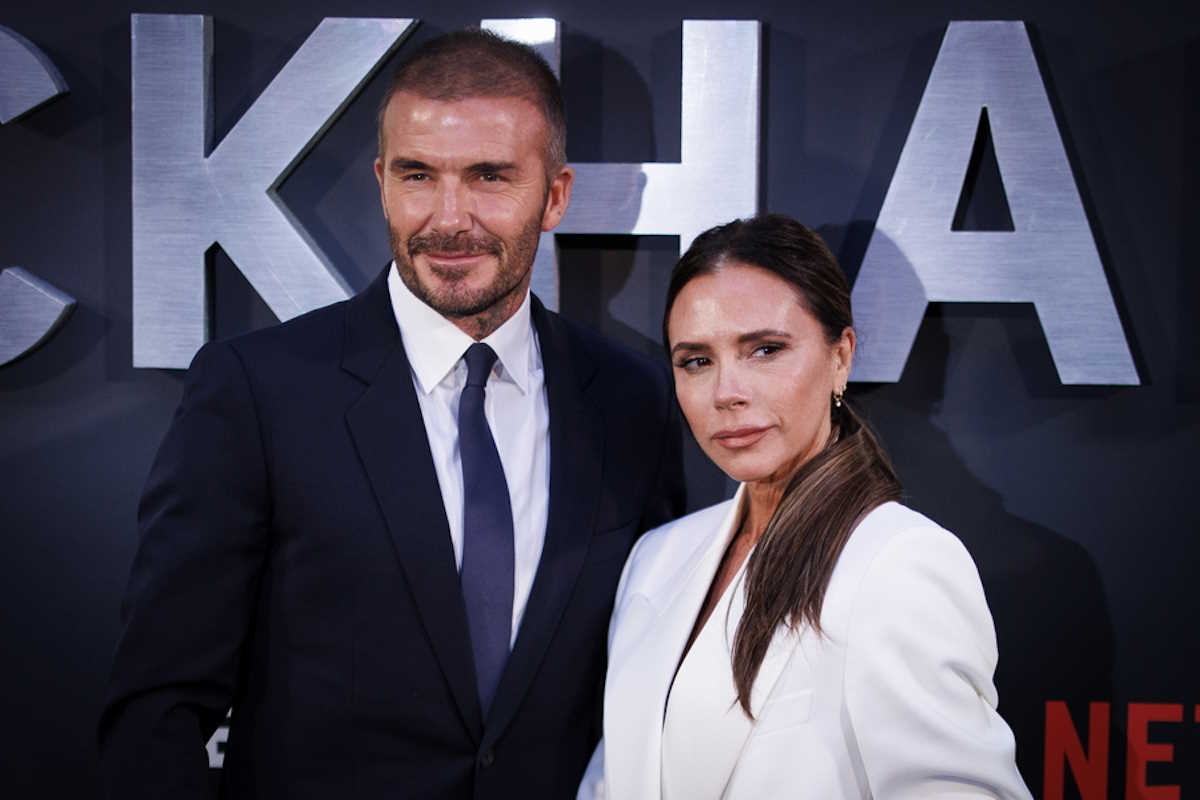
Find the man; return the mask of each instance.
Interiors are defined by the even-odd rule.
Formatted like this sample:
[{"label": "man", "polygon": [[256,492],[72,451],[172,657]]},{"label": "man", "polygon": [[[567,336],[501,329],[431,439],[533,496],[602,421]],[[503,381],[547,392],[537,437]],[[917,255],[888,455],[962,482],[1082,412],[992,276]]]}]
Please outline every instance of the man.
[{"label": "man", "polygon": [[677,420],[665,371],[549,313],[527,291],[539,232],[554,229],[568,206],[573,174],[565,163],[562,101],[554,75],[531,50],[484,33],[464,31],[430,42],[397,72],[381,110],[376,170],[395,263],[360,295],[277,327],[202,348],[191,367],[180,408],[157,456],[139,511],[140,543],[123,612],[125,622],[99,736],[106,777],[112,797],[202,797],[211,793],[204,744],[232,705],[233,711],[221,784],[224,797],[571,798],[598,736],[607,625],[621,566],[637,534],[681,512],[682,487]]}]

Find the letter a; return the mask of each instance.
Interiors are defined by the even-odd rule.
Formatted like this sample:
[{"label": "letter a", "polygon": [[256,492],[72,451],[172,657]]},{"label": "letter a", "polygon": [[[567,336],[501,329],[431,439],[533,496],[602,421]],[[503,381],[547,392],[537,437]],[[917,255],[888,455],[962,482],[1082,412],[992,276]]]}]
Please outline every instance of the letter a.
[{"label": "letter a", "polygon": [[[852,294],[862,345],[854,362],[855,381],[898,382],[928,302],[1033,302],[1062,383],[1136,385],[1139,381],[1023,22],[950,22],[883,205]],[[983,107],[988,111],[997,162],[1011,211],[1013,232],[951,230]]]}]

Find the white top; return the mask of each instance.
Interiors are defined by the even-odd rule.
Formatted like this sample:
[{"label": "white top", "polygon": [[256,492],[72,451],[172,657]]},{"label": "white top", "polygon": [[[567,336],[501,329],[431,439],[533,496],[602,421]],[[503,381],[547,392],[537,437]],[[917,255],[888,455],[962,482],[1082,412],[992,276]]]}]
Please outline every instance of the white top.
[{"label": "white top", "polygon": [[[750,692],[751,721],[738,707],[723,714],[711,702],[734,703],[730,649],[745,607],[744,582],[726,596],[694,644],[672,691],[671,679],[738,518],[736,499],[690,515],[642,536],[631,553],[618,588],[610,631],[604,706],[604,735],[580,785],[579,798],[616,800],[695,799],[881,800],[978,799],[1031,800],[1015,764],[1013,735],[998,713],[993,677],[998,657],[994,628],[975,565],[958,538],[899,503],[887,502],[865,516],[848,539],[828,584],[821,611],[822,636],[807,625],[777,628]],[[700,702],[693,687],[706,687],[712,697]]]},{"label": "white top", "polygon": [[[515,640],[542,552],[548,516],[550,462],[549,413],[540,348],[530,315],[530,297],[528,292],[516,313],[484,340],[499,356],[485,388],[484,413],[496,444],[511,499],[515,552],[513,612],[510,647]],[[462,356],[475,340],[422,301],[403,284],[393,263],[388,275],[388,291],[410,366],[448,522],[457,568],[462,566],[464,511],[462,470],[458,436],[458,407],[468,370]]]}]

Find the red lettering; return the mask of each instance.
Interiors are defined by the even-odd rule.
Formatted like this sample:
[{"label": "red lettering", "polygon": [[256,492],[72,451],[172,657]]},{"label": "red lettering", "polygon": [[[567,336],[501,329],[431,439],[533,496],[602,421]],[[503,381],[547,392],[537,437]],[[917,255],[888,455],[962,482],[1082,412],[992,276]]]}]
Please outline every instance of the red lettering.
[{"label": "red lettering", "polygon": [[1126,800],[1180,800],[1180,785],[1162,785],[1150,787],[1146,784],[1148,762],[1173,762],[1174,745],[1161,743],[1153,744],[1149,743],[1149,723],[1154,722],[1182,722],[1183,708],[1181,704],[1130,703],[1128,707],[1127,737],[1128,741],[1126,777]]},{"label": "red lettering", "polygon": [[1082,800],[1107,800],[1110,706],[1109,702],[1093,702],[1089,704],[1088,749],[1084,749],[1065,702],[1051,701],[1046,703],[1043,797],[1047,800],[1063,800],[1066,780],[1065,769],[1068,765]]}]

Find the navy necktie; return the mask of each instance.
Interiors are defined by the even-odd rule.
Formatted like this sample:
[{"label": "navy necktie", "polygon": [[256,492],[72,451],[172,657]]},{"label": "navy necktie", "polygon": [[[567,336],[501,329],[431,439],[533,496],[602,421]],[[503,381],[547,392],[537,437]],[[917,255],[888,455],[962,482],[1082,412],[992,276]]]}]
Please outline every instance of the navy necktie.
[{"label": "navy necktie", "polygon": [[510,650],[514,581],[514,549],[511,501],[498,452],[484,413],[485,384],[498,356],[487,344],[475,343],[468,348],[464,356],[468,370],[467,382],[461,394],[458,417],[464,496],[464,530],[461,581],[474,657],[479,698],[485,718],[492,701]]}]

